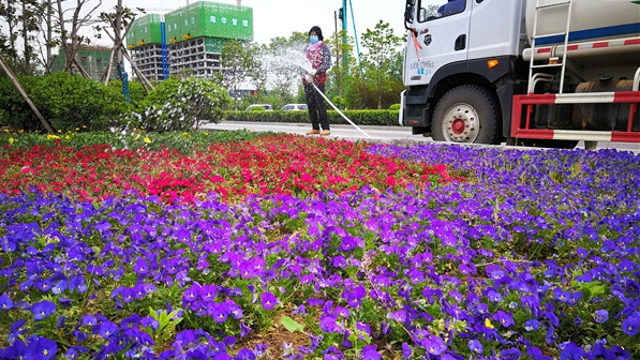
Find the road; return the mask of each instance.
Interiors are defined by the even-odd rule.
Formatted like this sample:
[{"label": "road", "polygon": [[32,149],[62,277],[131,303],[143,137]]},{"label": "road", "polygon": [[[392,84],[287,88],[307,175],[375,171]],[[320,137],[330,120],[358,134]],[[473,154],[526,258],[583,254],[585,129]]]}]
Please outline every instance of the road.
[{"label": "road", "polygon": [[[410,144],[426,142],[433,142],[432,137],[425,137],[421,135],[411,135],[411,127],[389,126],[359,126],[360,131],[351,125],[336,124],[331,126],[331,134],[328,138],[339,138],[354,141],[367,141],[383,143],[406,144]],[[199,127],[204,130],[240,130],[245,129],[260,132],[276,132],[300,134],[304,134],[311,129],[310,123],[265,123],[224,121],[218,124],[210,123],[205,123]],[[640,154],[640,145],[632,143],[621,143],[599,142],[596,149],[610,149],[627,150]],[[584,143],[580,142],[577,148],[584,148]],[[504,142],[501,147],[510,148]]]}]

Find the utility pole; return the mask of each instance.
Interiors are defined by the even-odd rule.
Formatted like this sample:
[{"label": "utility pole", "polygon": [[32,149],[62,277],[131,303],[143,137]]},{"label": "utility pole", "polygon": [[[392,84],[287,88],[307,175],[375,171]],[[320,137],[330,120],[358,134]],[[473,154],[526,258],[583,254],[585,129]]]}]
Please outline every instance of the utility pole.
[{"label": "utility pole", "polygon": [[[342,0],[342,6],[340,10],[340,16],[339,16],[342,21],[343,39],[343,44],[347,44],[348,39],[347,38],[347,0]],[[343,57],[343,62],[346,70],[347,68],[348,70],[348,55],[346,51]]]}]

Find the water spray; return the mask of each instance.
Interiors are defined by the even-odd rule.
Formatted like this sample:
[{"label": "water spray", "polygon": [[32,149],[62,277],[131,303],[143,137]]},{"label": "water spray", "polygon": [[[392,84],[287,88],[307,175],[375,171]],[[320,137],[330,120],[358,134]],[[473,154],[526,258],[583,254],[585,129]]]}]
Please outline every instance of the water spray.
[{"label": "water spray", "polygon": [[[303,77],[305,75],[309,72],[302,64],[308,64],[308,59],[301,54],[297,51],[290,49],[284,51],[290,55],[286,57],[282,56],[279,60],[290,64],[295,66]],[[316,85],[316,84],[311,83],[315,89],[331,107],[335,110],[350,124],[361,133],[368,138],[373,138],[365,132],[346,116],[342,111],[338,109]],[[292,58],[296,60],[297,61],[293,61]]]}]

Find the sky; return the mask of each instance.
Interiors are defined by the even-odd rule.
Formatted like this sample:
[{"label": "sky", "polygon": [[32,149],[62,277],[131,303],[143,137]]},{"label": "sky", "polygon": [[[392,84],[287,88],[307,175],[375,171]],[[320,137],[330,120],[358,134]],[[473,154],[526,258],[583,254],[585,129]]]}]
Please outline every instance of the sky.
[{"label": "sky", "polygon": [[[342,5],[342,0],[242,0],[242,5],[253,8],[254,24],[254,41],[260,44],[268,44],[273,37],[289,37],[293,31],[307,33],[312,26],[316,25],[320,26],[325,37],[329,37],[335,30],[334,12],[338,11]],[[403,16],[405,1],[401,0],[351,0],[359,42],[362,34],[368,29],[373,30],[375,26],[380,20],[389,23],[397,36],[403,36]],[[145,9],[148,13],[163,10],[169,11],[188,4],[187,0],[123,0],[123,5],[131,8],[140,7]],[[347,29],[350,36],[354,34],[352,17],[350,12],[347,17]],[[210,0],[218,3],[237,4],[236,0]],[[103,2],[115,3],[115,0],[107,0]],[[338,18],[338,30],[342,26]],[[349,0],[345,0],[350,11]],[[194,0],[188,0],[193,4]]]}]

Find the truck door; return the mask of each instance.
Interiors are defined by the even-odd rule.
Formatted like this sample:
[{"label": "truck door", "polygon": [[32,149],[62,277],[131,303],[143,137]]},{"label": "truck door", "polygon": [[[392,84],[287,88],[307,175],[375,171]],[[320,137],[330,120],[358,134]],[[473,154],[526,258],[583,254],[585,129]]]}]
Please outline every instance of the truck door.
[{"label": "truck door", "polygon": [[467,60],[469,39],[470,17],[474,0],[417,0],[414,17],[412,24],[414,31],[408,31],[407,47],[405,49],[405,65],[404,82],[406,86],[424,85],[429,83],[433,74],[444,65]]}]

